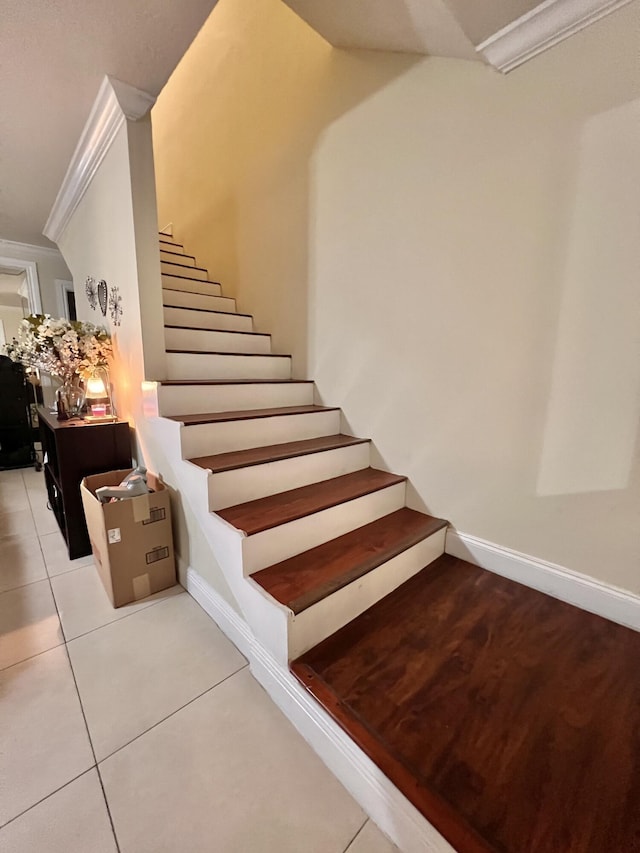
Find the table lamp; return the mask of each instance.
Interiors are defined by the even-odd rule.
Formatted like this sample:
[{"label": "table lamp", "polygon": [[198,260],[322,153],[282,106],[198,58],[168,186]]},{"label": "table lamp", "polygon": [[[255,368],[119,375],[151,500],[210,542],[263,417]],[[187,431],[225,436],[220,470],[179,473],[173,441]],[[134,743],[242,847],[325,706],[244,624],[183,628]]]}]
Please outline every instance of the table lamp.
[{"label": "table lamp", "polygon": [[109,378],[107,371],[104,367],[94,367],[87,381],[86,392],[86,398],[87,404],[90,410],[85,417],[85,420],[90,422],[101,421],[112,421],[117,419],[114,409],[111,395]]}]

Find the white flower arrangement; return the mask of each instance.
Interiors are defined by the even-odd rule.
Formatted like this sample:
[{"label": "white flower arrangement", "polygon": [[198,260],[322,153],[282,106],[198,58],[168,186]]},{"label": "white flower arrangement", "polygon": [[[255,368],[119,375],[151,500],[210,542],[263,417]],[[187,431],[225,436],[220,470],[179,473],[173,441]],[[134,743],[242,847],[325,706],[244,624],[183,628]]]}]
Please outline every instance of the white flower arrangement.
[{"label": "white flower arrangement", "polygon": [[112,345],[109,333],[104,329],[89,323],[53,318],[49,315],[30,315],[21,321],[17,338],[1,347],[1,351],[15,362],[21,362],[29,372],[37,368],[57,378],[64,383],[72,379],[74,375],[85,377],[90,374],[94,367],[107,365],[112,355]]}]

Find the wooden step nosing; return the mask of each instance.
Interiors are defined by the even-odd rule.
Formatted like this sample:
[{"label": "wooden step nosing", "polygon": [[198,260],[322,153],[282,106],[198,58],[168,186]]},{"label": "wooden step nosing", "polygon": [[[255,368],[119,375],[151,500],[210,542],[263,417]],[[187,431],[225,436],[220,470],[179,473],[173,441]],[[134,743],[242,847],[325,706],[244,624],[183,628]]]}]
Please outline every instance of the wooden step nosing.
[{"label": "wooden step nosing", "polygon": [[[226,297],[221,294],[207,293],[203,293],[199,291],[192,291],[179,288],[174,288],[163,286],[162,290],[166,290],[172,293],[184,293],[192,295],[201,296],[208,298],[226,299],[235,303],[235,299],[232,297]],[[198,309],[193,309],[187,306],[172,306],[163,304],[163,307],[182,307],[188,310],[196,310]],[[234,312],[219,312],[222,313],[236,313]],[[203,282],[205,283],[212,284],[212,282]]]},{"label": "wooden step nosing", "polygon": [[[163,305],[163,307],[186,311],[195,311],[203,313],[211,313],[225,316],[229,316],[229,312],[216,311],[215,309],[199,308],[195,308],[183,306],[177,306]],[[253,315],[248,314],[244,314],[237,312],[233,312],[230,316],[244,317],[253,319]],[[167,288],[162,288],[165,289],[172,290],[172,292],[190,292],[188,291],[184,291]],[[226,297],[220,296],[216,298],[233,299],[232,297]],[[209,294],[196,294],[199,295],[209,296]],[[196,329],[201,327],[192,327]]]},{"label": "wooden step nosing", "polygon": [[[208,273],[208,269],[184,264],[179,264],[172,261],[167,261],[161,258],[161,264],[167,264],[171,266],[177,266],[185,269],[202,271]],[[163,273],[166,275],[171,275],[171,273]],[[187,275],[183,277],[188,277]]]},{"label": "wooden step nosing", "polygon": [[[170,251],[161,247],[159,250],[165,254],[171,254],[176,257],[185,258],[190,258],[194,260],[194,265],[183,265],[196,270],[195,261],[196,260],[195,256],[183,253],[173,252]],[[172,261],[168,261],[161,257],[161,261],[165,263],[173,263]]]},{"label": "wooden step nosing", "polygon": [[179,246],[184,249],[184,244],[181,244],[176,242],[171,239],[167,240],[161,238],[164,236],[164,237],[168,237],[171,235],[166,235],[159,232],[159,242],[164,243],[170,245]]},{"label": "wooden step nosing", "polygon": [[[407,482],[407,477],[398,475],[398,479],[394,481],[373,486],[372,484],[364,491],[359,491],[355,494],[342,497],[331,502],[322,503],[299,514],[285,519],[279,522],[275,522],[267,524],[261,524],[248,530],[236,527],[232,522],[227,522],[242,532],[248,537],[253,536],[284,525],[296,522],[304,518],[329,510],[346,503],[364,498],[383,490],[394,487]],[[225,508],[215,512],[224,518]],[[321,482],[331,482],[329,480]]]},{"label": "wooden step nosing", "polygon": [[[332,411],[340,411],[339,407],[325,407],[309,411],[284,412],[265,414],[251,414],[244,416],[239,411],[237,417],[229,418],[216,418],[185,423],[181,419],[185,415],[179,416],[175,415],[167,416],[170,420],[175,420],[182,423],[185,427],[199,426],[207,424],[226,423],[232,423],[238,421],[282,417],[291,417],[301,415],[314,415]],[[225,414],[223,413],[210,413],[213,414]]]},{"label": "wooden step nosing", "polygon": [[425,540],[449,525],[445,520],[438,519],[438,523],[431,529],[415,533],[394,544],[387,549],[355,566],[349,571],[299,596],[291,601],[280,602],[288,607],[297,615],[355,581],[361,578]]},{"label": "wooden step nosing", "polygon": [[[241,335],[248,335],[266,338],[271,338],[271,334],[251,331],[228,329],[212,329],[190,326],[180,326],[173,324],[165,324],[163,328],[174,329],[182,329],[215,333]],[[239,316],[231,314],[226,316]],[[226,312],[217,312],[223,314]]]},{"label": "wooden step nosing", "polygon": [[[219,287],[222,287],[219,281],[211,281],[207,278],[196,278],[191,275],[179,275],[173,272],[161,272],[160,275],[164,278],[179,278],[185,281],[198,281],[204,284],[215,284]],[[192,267],[186,266],[185,269],[190,270],[196,270],[200,267]],[[171,264],[171,261],[162,261],[163,264]],[[180,264],[173,264],[173,266],[180,266]]]},{"label": "wooden step nosing", "polygon": [[[230,471],[254,467],[261,465],[270,464],[295,458],[353,447],[362,444],[370,442],[371,439],[353,437],[353,441],[331,444],[323,447],[303,449],[296,451],[292,451],[244,463],[241,462],[218,468],[207,467],[213,475],[226,473]],[[199,464],[195,459],[191,459],[190,462],[197,465]]]},{"label": "wooden step nosing", "polygon": [[189,379],[185,380],[156,380],[161,386],[183,387],[187,387],[191,385],[238,385],[245,386],[253,384],[257,385],[274,384],[314,384],[314,380],[276,379],[228,379],[208,380]]},{"label": "wooden step nosing", "polygon": [[[213,351],[195,350],[165,349],[166,353],[171,354],[186,354],[215,356],[244,357],[280,358],[291,359],[293,356],[286,354],[260,353],[249,353],[227,352]],[[206,331],[217,331],[215,330],[203,330]]]}]

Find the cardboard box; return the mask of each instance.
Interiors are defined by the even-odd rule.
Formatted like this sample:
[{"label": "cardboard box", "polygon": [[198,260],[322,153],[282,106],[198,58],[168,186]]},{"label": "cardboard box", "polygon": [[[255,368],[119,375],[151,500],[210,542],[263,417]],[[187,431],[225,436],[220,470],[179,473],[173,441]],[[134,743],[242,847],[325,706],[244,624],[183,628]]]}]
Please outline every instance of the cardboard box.
[{"label": "cardboard box", "polygon": [[154,491],[149,494],[105,504],[100,503],[95,493],[99,487],[118,485],[132,469],[127,469],[84,477],[80,487],[89,536],[98,571],[106,591],[114,607],[144,598],[176,583],[169,491],[154,475],[147,474],[148,485]]}]

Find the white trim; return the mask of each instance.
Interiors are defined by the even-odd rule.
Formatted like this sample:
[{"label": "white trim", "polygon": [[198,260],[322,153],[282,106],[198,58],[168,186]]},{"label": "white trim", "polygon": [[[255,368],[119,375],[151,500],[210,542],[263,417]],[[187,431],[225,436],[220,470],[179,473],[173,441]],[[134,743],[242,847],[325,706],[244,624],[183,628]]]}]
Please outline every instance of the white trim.
[{"label": "white trim", "polygon": [[66,292],[74,292],[74,286],[72,281],[59,279],[55,279],[54,282],[58,307],[59,317],[69,319],[68,312],[68,302],[66,296]]},{"label": "white trim", "polygon": [[25,260],[0,256],[0,266],[21,270],[25,271],[29,298],[29,306],[31,314],[41,314],[42,310],[41,297],[37,264],[35,261]]},{"label": "white trim", "polygon": [[51,254],[56,255],[59,259],[61,256],[60,251],[54,247],[49,247],[26,243],[19,242],[6,239],[0,238],[0,251],[6,247],[9,251],[39,253],[51,255]]},{"label": "white trim", "polygon": [[404,853],[455,853],[454,849],[418,811],[290,673],[287,669],[279,665],[257,640],[241,616],[192,568],[180,572],[181,581],[187,590],[228,637],[249,660],[252,673],[279,708],[364,810]]},{"label": "white trim", "polygon": [[632,0],[546,0],[538,6],[492,35],[475,48],[486,58],[492,66],[506,73],[627,4]]},{"label": "white trim", "polygon": [[635,630],[640,630],[640,597],[628,591],[601,582],[561,566],[495,544],[470,535],[449,529],[446,538],[445,552],[585,610]]},{"label": "white trim", "polygon": [[58,242],[78,204],[84,195],[94,176],[126,119],[134,121],[146,114],[155,102],[155,98],[149,94],[105,75],[90,114],[81,135],[43,231],[44,235],[54,242]]}]

